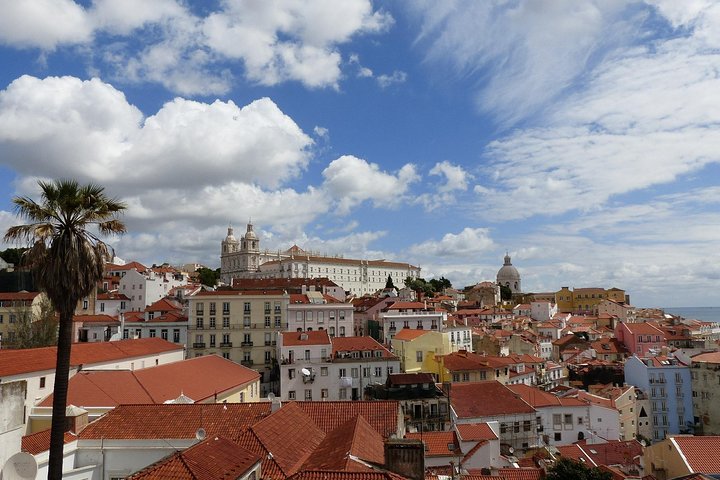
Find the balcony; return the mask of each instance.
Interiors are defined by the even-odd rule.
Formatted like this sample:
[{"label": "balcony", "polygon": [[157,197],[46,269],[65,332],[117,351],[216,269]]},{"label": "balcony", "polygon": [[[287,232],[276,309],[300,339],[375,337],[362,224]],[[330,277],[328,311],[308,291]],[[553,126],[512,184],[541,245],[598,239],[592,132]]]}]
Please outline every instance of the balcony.
[{"label": "balcony", "polygon": [[203,342],[199,342],[197,343],[193,343],[193,348],[205,348],[206,346],[207,345]]},{"label": "balcony", "polygon": [[268,365],[272,363],[272,359],[270,358],[266,358],[264,361],[265,364]]},{"label": "balcony", "polygon": [[253,346],[253,342],[251,341],[243,341],[245,342],[241,342],[241,346],[244,347],[251,347]]},{"label": "balcony", "polygon": [[248,367],[250,367],[254,364],[253,360],[249,359],[244,359],[240,361],[241,365]]},{"label": "balcony", "polygon": [[233,344],[231,343],[233,342],[222,342],[221,344],[220,342],[220,347],[223,348],[231,348]]},{"label": "balcony", "polygon": [[265,346],[269,346],[271,345],[271,341],[267,341],[267,340],[264,342]]}]

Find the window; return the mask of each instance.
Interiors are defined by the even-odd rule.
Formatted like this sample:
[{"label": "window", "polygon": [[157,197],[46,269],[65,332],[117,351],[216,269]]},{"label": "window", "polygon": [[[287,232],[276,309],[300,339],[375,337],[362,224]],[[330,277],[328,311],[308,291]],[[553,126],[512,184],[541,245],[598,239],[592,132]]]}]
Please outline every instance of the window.
[{"label": "window", "polygon": [[351,377],[354,378],[358,378],[359,376],[359,369],[355,367],[351,368]]},{"label": "window", "polygon": [[343,388],[339,389],[339,398],[340,400],[344,400],[347,399],[347,390],[346,388]]},{"label": "window", "polygon": [[296,392],[293,390],[292,390],[288,392],[288,396],[289,400],[295,400],[296,398]]},{"label": "window", "polygon": [[320,372],[321,376],[328,376],[328,367],[321,367]]},{"label": "window", "polygon": [[562,433],[560,432],[555,432],[554,435],[554,440],[558,442],[562,440]]},{"label": "window", "polygon": [[371,368],[369,367],[363,367],[362,370],[362,374],[364,378],[366,378],[370,377],[371,373]]},{"label": "window", "polygon": [[310,350],[308,349],[307,348],[304,352],[304,359],[306,360],[310,360]]},{"label": "window", "polygon": [[423,360],[423,352],[421,351],[417,351],[416,354],[416,361],[418,362],[422,362]]},{"label": "window", "polygon": [[312,399],[312,390],[308,389],[306,389],[304,399],[307,401],[311,401]]},{"label": "window", "polygon": [[249,314],[251,311],[251,303],[249,302],[244,302],[244,306],[243,311],[245,314]]},{"label": "window", "polygon": [[275,327],[279,327],[278,328],[282,326],[281,317],[282,316],[275,316]]},{"label": "window", "polygon": [[531,423],[529,420],[525,420],[524,422],[523,420],[523,430],[524,432],[528,432],[531,431]]},{"label": "window", "polygon": [[470,378],[469,372],[463,372],[462,377],[463,382],[467,382],[471,379]]},{"label": "window", "polygon": [[452,376],[452,381],[455,382],[459,382],[460,380],[460,374],[458,373],[453,373]]},{"label": "window", "polygon": [[583,417],[577,417],[577,423],[578,425],[582,425],[583,423]]},{"label": "window", "polygon": [[201,317],[197,317],[196,320],[196,327],[197,329],[201,329],[204,328],[204,319]]},{"label": "window", "polygon": [[289,379],[291,379],[295,378],[295,369],[293,368],[289,369],[288,370],[288,375]]},{"label": "window", "polygon": [[45,388],[46,378],[47,377],[40,377],[40,381],[39,388]]},{"label": "window", "polygon": [[378,377],[382,376],[382,367],[375,367],[374,376]]},{"label": "window", "polygon": [[390,375],[393,373],[394,367],[392,366],[388,366],[387,369],[387,374]]},{"label": "window", "polygon": [[347,376],[345,368],[340,368],[339,371],[339,377],[345,377]]},{"label": "window", "polygon": [[250,316],[247,316],[243,317],[243,325],[245,328],[249,328],[251,324],[250,321]]},{"label": "window", "polygon": [[564,424],[569,425],[573,424],[572,423],[572,415],[570,414],[565,414],[564,417]]},{"label": "window", "polygon": [[162,329],[161,332],[161,337],[162,339],[167,341],[168,339],[168,330],[166,329]]},{"label": "window", "polygon": [[209,328],[211,329],[215,329],[216,327],[216,318],[214,317],[210,317],[209,320]]},{"label": "window", "polygon": [[180,330],[178,329],[173,329],[173,342],[175,343],[179,343],[180,341]]},{"label": "window", "polygon": [[556,426],[560,426],[562,421],[562,417],[561,414],[553,414],[553,425]]},{"label": "window", "polygon": [[155,338],[156,336],[156,331],[155,329],[151,329],[150,328],[149,333],[150,338]]},{"label": "window", "polygon": [[229,315],[230,311],[230,303],[228,302],[223,302],[222,306],[222,310],[224,315]]},{"label": "window", "polygon": [[328,398],[328,389],[324,388],[326,389],[321,389],[321,398]]},{"label": "window", "polygon": [[210,334],[209,337],[209,341],[210,347],[214,347],[216,343],[216,335],[214,334]]},{"label": "window", "polygon": [[341,337],[345,337],[345,328],[344,326],[340,326],[339,329],[339,336]]}]

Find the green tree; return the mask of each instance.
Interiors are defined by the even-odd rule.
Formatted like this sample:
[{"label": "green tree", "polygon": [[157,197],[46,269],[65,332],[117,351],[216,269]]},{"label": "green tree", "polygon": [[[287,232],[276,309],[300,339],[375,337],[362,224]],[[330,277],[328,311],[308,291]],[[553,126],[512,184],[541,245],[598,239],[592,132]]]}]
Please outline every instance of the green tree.
[{"label": "green tree", "polygon": [[32,307],[18,307],[14,312],[16,319],[16,340],[15,347],[20,349],[27,348],[34,348],[52,346],[57,343],[57,335],[58,323],[56,314],[51,303],[48,299],[44,299],[40,304],[38,314],[34,313]]},{"label": "green tree", "polygon": [[219,269],[213,270],[205,267],[201,267],[196,271],[199,277],[200,282],[204,285],[211,287],[215,287],[220,276]]},{"label": "green tree", "polygon": [[4,236],[5,241],[26,242],[30,247],[23,259],[32,270],[38,287],[45,292],[59,316],[59,326],[52,415],[48,479],[62,479],[63,440],[66,423],[65,413],[67,397],[69,368],[72,339],[72,321],[74,310],[79,300],[88,295],[102,277],[105,262],[111,258],[110,249],[97,235],[120,234],[126,231],[125,225],[117,218],[126,208],[125,204],[106,196],[102,187],[93,184],[81,185],[75,180],[57,180],[50,182],[38,181],[41,191],[41,203],[37,202],[28,197],[17,197],[13,199],[17,216],[29,223],[10,227]]},{"label": "green tree", "polygon": [[447,279],[441,276],[439,279],[430,279],[429,283],[435,292],[443,292],[447,288],[452,288],[451,282]]},{"label": "green tree", "polygon": [[0,257],[8,263],[12,263],[16,269],[21,263],[22,256],[27,249],[28,248],[7,248],[6,250],[0,251]]},{"label": "green tree", "polygon": [[391,274],[390,276],[389,274],[386,282],[385,289],[395,289]]},{"label": "green tree", "polygon": [[501,300],[505,301],[513,299],[512,298],[512,291],[509,286],[504,285],[500,285]]},{"label": "green tree", "polygon": [[565,480],[569,479],[578,480],[612,480],[612,475],[608,472],[603,471],[597,468],[589,468],[580,462],[566,458],[560,458],[547,472],[546,480]]}]

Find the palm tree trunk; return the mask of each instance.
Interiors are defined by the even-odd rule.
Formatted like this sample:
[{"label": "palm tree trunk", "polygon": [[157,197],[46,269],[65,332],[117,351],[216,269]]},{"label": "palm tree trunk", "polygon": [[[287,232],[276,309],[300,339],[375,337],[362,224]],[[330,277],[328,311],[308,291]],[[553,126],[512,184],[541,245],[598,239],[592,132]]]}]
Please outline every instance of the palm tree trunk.
[{"label": "palm tree trunk", "polygon": [[60,312],[56,367],[53,394],[53,402],[48,476],[48,480],[62,480],[62,475],[64,440],[64,434],[67,428],[66,415],[66,407],[69,377],[70,357],[72,342],[72,321],[73,313],[71,309],[69,312]]}]

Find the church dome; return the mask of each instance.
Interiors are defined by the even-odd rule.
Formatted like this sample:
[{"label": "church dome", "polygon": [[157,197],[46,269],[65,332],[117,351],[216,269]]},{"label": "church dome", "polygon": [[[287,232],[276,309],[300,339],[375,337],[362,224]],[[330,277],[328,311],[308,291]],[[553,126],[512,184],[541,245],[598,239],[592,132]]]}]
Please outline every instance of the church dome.
[{"label": "church dome", "polygon": [[253,224],[249,223],[247,225],[247,230],[244,236],[245,240],[258,240],[258,238],[253,229]]},{"label": "church dome", "polygon": [[228,227],[228,232],[226,237],[225,240],[226,243],[238,243],[236,238],[234,236],[233,229],[232,227]]},{"label": "church dome", "polygon": [[497,283],[509,287],[513,293],[521,293],[521,279],[519,271],[512,265],[510,256],[506,254],[503,265],[499,270],[497,274]]}]

